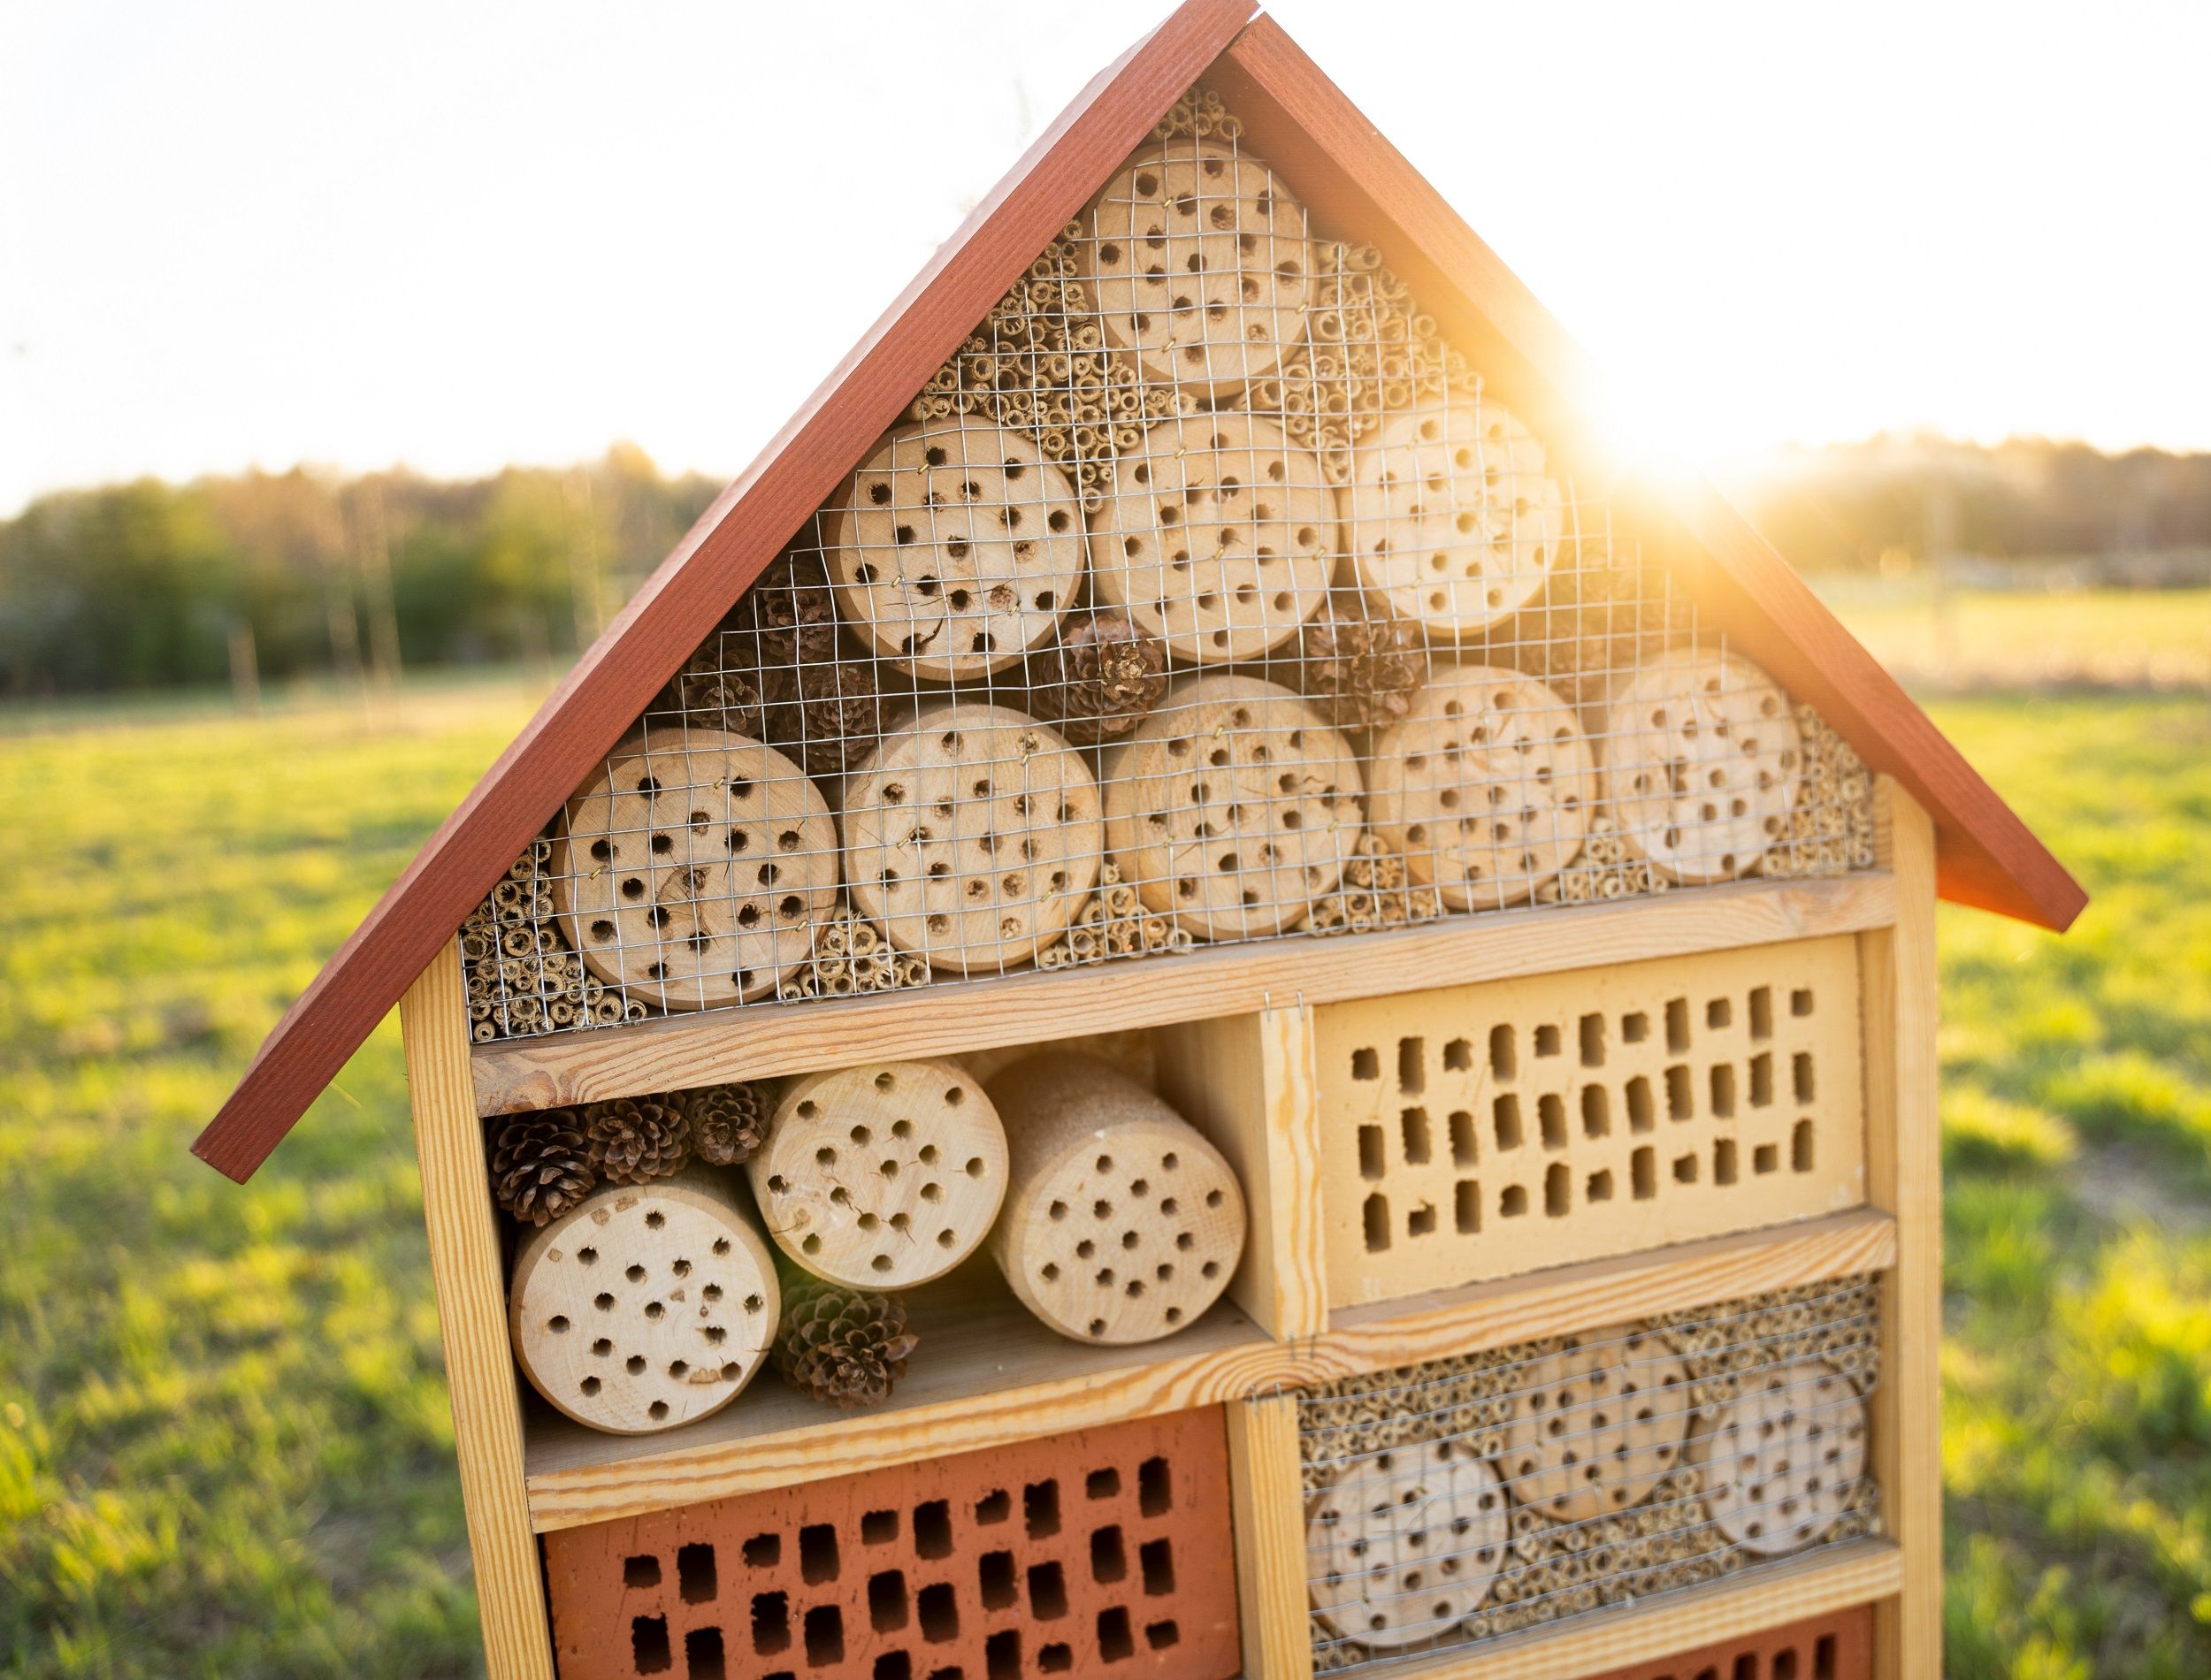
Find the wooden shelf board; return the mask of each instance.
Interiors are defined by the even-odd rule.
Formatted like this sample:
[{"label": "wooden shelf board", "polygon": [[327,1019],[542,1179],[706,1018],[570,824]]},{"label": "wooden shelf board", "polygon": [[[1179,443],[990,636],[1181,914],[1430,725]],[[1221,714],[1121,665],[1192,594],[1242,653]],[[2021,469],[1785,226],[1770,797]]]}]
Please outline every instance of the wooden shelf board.
[{"label": "wooden shelf board", "polygon": [[867,1058],[929,1057],[1094,1032],[1158,1026],[1256,1012],[1273,1004],[1312,1004],[1882,928],[1896,920],[1894,881],[1878,870],[1815,881],[1754,881],[1596,905],[1522,908],[1396,931],[1336,938],[1298,936],[1091,967],[935,984],[906,991],[678,1015],[618,1027],[478,1044],[471,1055],[478,1111],[490,1115],[729,1081],[801,1073]]},{"label": "wooden shelf board", "polygon": [[890,1406],[842,1417],[788,1393],[770,1373],[722,1412],[683,1429],[642,1438],[598,1435],[536,1406],[530,1413],[524,1454],[532,1525],[541,1531],[1159,1414],[1698,1305],[1755,1292],[1886,1267],[1895,1257],[1895,1224],[1886,1214],[1864,1210],[1338,1313],[1327,1333],[1278,1343],[1225,1299],[1193,1326],[1165,1342],[1132,1348],[1094,1348],[1058,1338],[1002,1292],[912,1306],[922,1349]]},{"label": "wooden shelf board", "polygon": [[1713,1582],[1577,1615],[1570,1623],[1528,1629],[1457,1651],[1429,1653],[1374,1672],[1396,1680],[1568,1680],[1690,1651],[1805,1619],[1891,1598],[1902,1589],[1904,1576],[1903,1553],[1889,1539],[1866,1539],[1844,1543],[1798,1558],[1756,1567]]}]

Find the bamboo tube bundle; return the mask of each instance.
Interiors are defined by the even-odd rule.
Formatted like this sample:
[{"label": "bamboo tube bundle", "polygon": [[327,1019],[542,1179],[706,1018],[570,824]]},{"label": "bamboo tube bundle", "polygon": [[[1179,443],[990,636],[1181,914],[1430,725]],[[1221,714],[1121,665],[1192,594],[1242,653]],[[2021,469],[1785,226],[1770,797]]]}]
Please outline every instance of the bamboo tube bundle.
[{"label": "bamboo tube bundle", "polygon": [[1559,874],[1580,851],[1598,791],[1595,763],[1573,710],[1543,683],[1502,668],[1471,665],[1441,670],[1418,695],[1408,716],[1380,737],[1369,771],[1369,810],[1374,835],[1385,847],[1402,852],[1413,880],[1435,890],[1454,909],[1501,908],[1524,901]]},{"label": "bamboo tube bundle", "polygon": [[694,1421],[726,1405],[752,1380],[773,1344],[780,1298],[770,1250],[719,1176],[694,1168],[673,1178],[597,1189],[567,1213],[528,1234],[517,1253],[509,1293],[510,1327],[517,1361],[528,1379],[556,1410],[593,1428],[616,1433],[645,1433]]},{"label": "bamboo tube bundle", "polygon": [[991,1238],[991,1252],[1015,1295],[1045,1325],[1071,1339],[1096,1343],[1140,1343],[1173,1333],[1203,1315],[1228,1285],[1243,1246],[1247,1218],[1241,1187],[1221,1152],[1162,1099],[1106,1064],[1085,1056],[1056,1052],[1029,1057],[997,1073],[988,1088],[1007,1129],[1011,1176],[1004,1211]]},{"label": "bamboo tube bundle", "polygon": [[913,1061],[863,1065],[807,1076],[783,1092],[767,1142],[745,1167],[775,1242],[794,1264],[824,1280],[868,1290],[903,1289],[942,1276],[981,1244],[996,1217],[1008,1184],[1007,1143],[996,1111],[981,1086],[952,1061]]}]

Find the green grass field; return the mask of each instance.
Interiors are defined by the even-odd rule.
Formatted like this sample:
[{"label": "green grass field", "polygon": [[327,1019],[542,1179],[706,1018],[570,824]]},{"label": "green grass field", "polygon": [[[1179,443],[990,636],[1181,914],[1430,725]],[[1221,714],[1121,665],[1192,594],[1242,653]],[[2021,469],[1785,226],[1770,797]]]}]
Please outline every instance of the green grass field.
[{"label": "green grass field", "polygon": [[[475,1623],[394,1027],[382,1029],[250,1187],[240,1190],[188,1158],[185,1149],[275,1014],[523,719],[528,701],[509,684],[413,694],[378,724],[329,706],[239,722],[210,709],[91,708],[1,719],[0,962],[8,1003],[0,1028],[0,1662],[11,1676],[447,1676],[476,1671]],[[1949,1500],[1949,1667],[1957,1676],[2211,1674],[2211,709],[2200,695],[1988,695],[1945,700],[1937,716],[2098,894],[2080,928],[2062,942],[1967,912],[1944,911]]]}]

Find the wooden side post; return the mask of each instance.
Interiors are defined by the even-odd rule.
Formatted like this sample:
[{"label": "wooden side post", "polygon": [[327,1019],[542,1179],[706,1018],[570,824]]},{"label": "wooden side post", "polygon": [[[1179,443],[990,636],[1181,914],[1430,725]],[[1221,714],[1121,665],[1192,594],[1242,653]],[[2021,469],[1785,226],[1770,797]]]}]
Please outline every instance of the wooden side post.
[{"label": "wooden side post", "polygon": [[432,1266],[455,1430],[456,1454],[476,1580],[489,1680],[554,1680],[552,1645],[539,1552],[530,1522],[524,1469],[521,1401],[509,1343],[496,1211],[491,1198],[483,1129],[473,1100],[465,994],[457,938],[425,968],[401,999],[402,1021]]},{"label": "wooden side post", "polygon": [[1941,1184],[1936,1032],[1939,1017],[1934,839],[1932,820],[1907,791],[1884,775],[1877,788],[1877,826],[1883,862],[1896,881],[1895,926],[1860,935],[1865,1032],[1868,1192],[1871,1204],[1894,1214],[1898,1256],[1884,1286],[1881,1337],[1882,1377],[1875,1398],[1873,1468],[1883,1493],[1889,1530],[1903,1553],[1902,1588],[1878,1607],[1876,1626],[1877,1672],[1885,1680],[1936,1680],[1941,1672],[1942,1509],[1939,1353],[1941,1328]]},{"label": "wooden side post", "polygon": [[1311,1680],[1313,1669],[1309,1622],[1304,1524],[1296,1396],[1282,1393],[1233,1402],[1227,1408],[1240,1619],[1244,1680]]}]

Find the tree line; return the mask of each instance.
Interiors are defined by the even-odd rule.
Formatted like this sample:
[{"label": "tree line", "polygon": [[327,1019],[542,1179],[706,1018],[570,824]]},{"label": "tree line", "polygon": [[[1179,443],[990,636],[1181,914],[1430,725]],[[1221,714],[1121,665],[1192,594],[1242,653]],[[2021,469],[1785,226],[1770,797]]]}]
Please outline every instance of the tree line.
[{"label": "tree line", "polygon": [[[719,484],[700,475],[663,476],[639,449],[619,445],[595,463],[568,470],[512,468],[479,480],[435,481],[401,470],[347,478],[302,469],[166,484],[151,479],[43,496],[0,526],[0,697],[223,683],[242,655],[262,677],[564,657],[586,643],[714,497]],[[2084,446],[2024,440],[1988,447],[1920,437],[1796,451],[1748,501],[1747,512],[1806,571],[1890,569],[1953,554],[2004,561],[2211,548],[2211,454],[2102,454]]]}]

